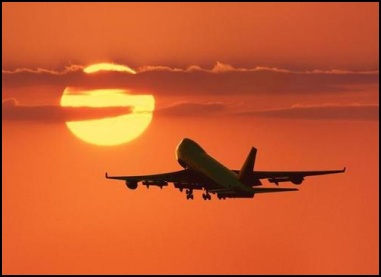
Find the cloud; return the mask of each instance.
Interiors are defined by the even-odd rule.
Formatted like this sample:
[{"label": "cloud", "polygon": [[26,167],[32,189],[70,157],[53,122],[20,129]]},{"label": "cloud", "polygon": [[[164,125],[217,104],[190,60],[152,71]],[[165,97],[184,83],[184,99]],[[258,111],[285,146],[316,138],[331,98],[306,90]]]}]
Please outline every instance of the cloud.
[{"label": "cloud", "polygon": [[172,68],[168,66],[144,66],[138,67],[137,72],[140,73],[150,71],[161,71],[184,72],[192,72],[199,71],[211,73],[241,72],[271,71],[275,72],[290,73],[318,74],[378,74],[379,72],[374,70],[366,71],[356,71],[337,69],[321,70],[323,69],[305,70],[305,71],[285,69],[275,67],[257,66],[253,68],[243,68],[235,67],[229,64],[225,64],[220,62],[216,62],[212,69],[206,69],[199,66],[195,65],[190,66],[184,69],[178,68]]},{"label": "cloud", "polygon": [[6,109],[16,107],[14,106],[18,105],[18,103],[16,99],[12,98],[8,99],[7,99],[3,101],[2,102],[2,109]]},{"label": "cloud", "polygon": [[209,103],[196,103],[186,102],[177,103],[172,105],[155,111],[155,114],[161,115],[176,116],[200,116],[213,115],[228,111],[227,110],[227,106],[225,104],[217,102]]},{"label": "cloud", "polygon": [[76,121],[98,119],[123,115],[131,112],[131,107],[104,107],[100,108],[84,107],[72,107],[50,106],[24,106],[18,105],[16,99],[7,99],[2,102],[2,120],[16,120],[46,122],[57,122]]},{"label": "cloud", "polygon": [[[209,116],[213,115],[246,116],[306,120],[349,120],[372,121],[378,121],[379,117],[379,105],[367,104],[349,104],[345,105],[337,104],[311,105],[296,105],[282,108],[250,111],[246,111],[237,113],[234,108],[227,103],[217,102],[208,102],[204,103],[196,102],[179,102],[162,108],[156,109],[154,113],[158,116]],[[89,120],[124,115],[132,112],[132,107],[104,107],[100,108],[82,107],[41,106],[24,106],[18,105],[17,99],[8,99],[2,102],[2,116],[3,120],[17,120],[47,122],[59,122]]]},{"label": "cloud", "polygon": [[296,119],[317,120],[350,120],[373,121],[378,121],[379,117],[379,105],[364,105],[354,104],[352,105],[331,105],[309,106],[295,106],[277,109],[244,112],[236,115],[254,116],[274,118]]},{"label": "cloud", "polygon": [[349,120],[372,121],[377,121],[379,117],[379,105],[350,104],[348,105],[332,104],[316,105],[311,106],[303,105],[294,105],[289,107],[274,109],[261,110],[241,112],[238,113],[234,111],[234,107],[226,103],[216,102],[205,103],[189,102],[180,102],[155,111],[155,115],[176,116],[198,116],[218,115],[241,116],[249,116],[273,118],[295,119],[302,120]]},{"label": "cloud", "polygon": [[78,65],[67,65],[69,66],[65,66],[63,70],[59,71],[46,69],[40,68],[33,69],[25,68],[17,68],[13,70],[2,70],[3,75],[4,74],[14,74],[25,73],[38,74],[42,74],[63,75],[71,72],[82,71],[84,68],[84,66]]},{"label": "cloud", "polygon": [[135,69],[136,75],[123,72],[100,72],[92,74],[87,74],[82,71],[82,66],[72,66],[60,71],[17,69],[13,71],[2,70],[2,88],[29,88],[33,86],[57,86],[56,93],[58,98],[65,87],[70,86],[93,88],[127,88],[137,92],[152,93],[156,95],[174,95],[178,96],[201,95],[215,95],[215,96],[244,94],[249,95],[306,95],[320,93],[326,94],[338,93],[342,94],[355,91],[360,92],[370,85],[378,89],[379,77],[378,71],[354,71],[333,69],[329,70],[322,70],[318,69],[305,71],[299,71],[266,67],[244,68],[238,68],[218,62],[212,69],[205,69],[198,66],[191,66],[184,69],[165,66],[146,66]]}]

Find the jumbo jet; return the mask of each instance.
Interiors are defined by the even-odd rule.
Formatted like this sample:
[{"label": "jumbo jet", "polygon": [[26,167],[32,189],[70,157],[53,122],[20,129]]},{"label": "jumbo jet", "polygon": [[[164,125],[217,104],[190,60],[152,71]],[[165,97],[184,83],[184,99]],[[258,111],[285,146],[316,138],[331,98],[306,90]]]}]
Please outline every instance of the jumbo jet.
[{"label": "jumbo jet", "polygon": [[296,185],[300,185],[306,176],[323,175],[328,174],[341,173],[345,172],[345,167],[341,170],[311,171],[254,171],[254,166],[256,157],[257,149],[253,147],[250,151],[241,169],[242,170],[230,170],[222,164],[206,153],[204,149],[194,141],[188,138],[184,138],[176,148],[176,156],[178,163],[185,169],[178,171],[160,174],[137,176],[109,176],[106,171],[105,177],[109,179],[123,180],[128,188],[133,190],[137,188],[139,181],[148,188],[151,186],[157,186],[161,188],[171,183],[182,192],[185,188],[187,199],[194,199],[193,190],[204,190],[202,196],[204,200],[211,200],[211,194],[216,194],[218,199],[233,198],[253,198],[255,194],[261,193],[280,192],[295,191],[299,190],[295,188],[261,187],[261,179],[266,179],[271,183],[278,185],[281,182],[290,182]]}]

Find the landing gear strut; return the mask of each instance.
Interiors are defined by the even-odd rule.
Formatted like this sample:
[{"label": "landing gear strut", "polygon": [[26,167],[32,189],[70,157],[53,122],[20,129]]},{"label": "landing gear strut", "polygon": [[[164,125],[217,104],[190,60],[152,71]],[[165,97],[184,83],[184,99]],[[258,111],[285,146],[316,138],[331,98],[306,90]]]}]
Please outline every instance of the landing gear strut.
[{"label": "landing gear strut", "polygon": [[186,192],[186,196],[187,200],[192,199],[193,200],[194,199],[193,190],[191,189],[187,189]]},{"label": "landing gear strut", "polygon": [[203,199],[206,200],[211,200],[211,196],[206,190],[206,192],[202,194]]}]

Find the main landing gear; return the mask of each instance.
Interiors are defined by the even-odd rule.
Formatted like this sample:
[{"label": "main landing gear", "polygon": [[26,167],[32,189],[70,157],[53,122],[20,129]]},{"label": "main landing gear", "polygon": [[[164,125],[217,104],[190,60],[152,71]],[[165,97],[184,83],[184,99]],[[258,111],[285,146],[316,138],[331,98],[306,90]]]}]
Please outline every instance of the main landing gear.
[{"label": "main landing gear", "polygon": [[211,200],[211,195],[207,192],[206,192],[202,194],[203,199],[206,200]]},{"label": "main landing gear", "polygon": [[[186,192],[186,198],[187,200],[191,199],[193,200],[194,198],[193,191],[192,189],[188,189],[184,192]],[[211,196],[206,190],[206,192],[202,194],[203,199],[206,200],[211,200]]]},{"label": "main landing gear", "polygon": [[187,189],[186,192],[186,196],[187,200],[192,199],[193,200],[194,199],[193,190],[191,189]]}]

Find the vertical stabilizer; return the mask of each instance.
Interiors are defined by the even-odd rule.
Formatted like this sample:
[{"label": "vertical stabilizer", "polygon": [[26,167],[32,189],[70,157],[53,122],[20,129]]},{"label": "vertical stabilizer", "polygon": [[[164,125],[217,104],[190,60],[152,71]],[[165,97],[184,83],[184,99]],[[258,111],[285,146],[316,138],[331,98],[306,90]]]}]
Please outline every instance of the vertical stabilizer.
[{"label": "vertical stabilizer", "polygon": [[252,175],[254,168],[257,150],[256,148],[252,147],[242,167],[238,176],[239,181],[246,185],[251,186],[252,180]]}]

